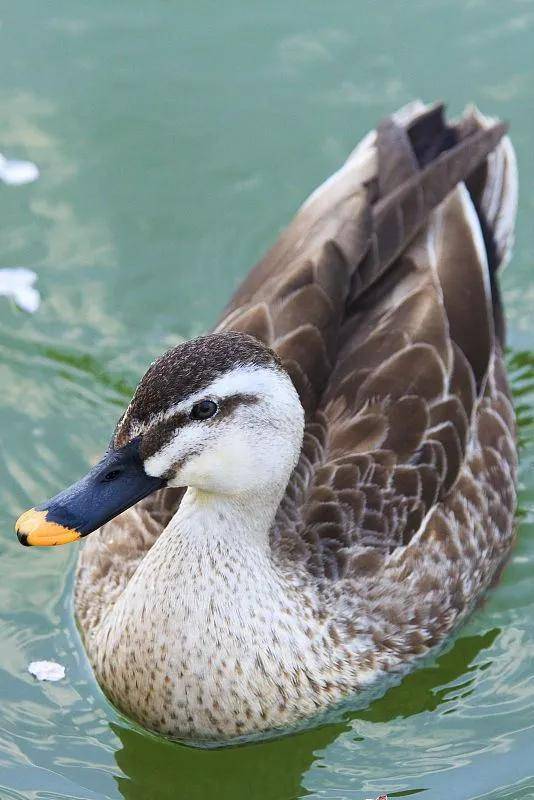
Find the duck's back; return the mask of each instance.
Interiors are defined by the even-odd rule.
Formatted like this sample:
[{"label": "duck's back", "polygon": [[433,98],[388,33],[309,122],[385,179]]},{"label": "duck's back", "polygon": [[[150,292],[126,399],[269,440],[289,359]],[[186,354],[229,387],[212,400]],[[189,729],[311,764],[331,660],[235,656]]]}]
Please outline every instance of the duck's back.
[{"label": "duck's back", "polygon": [[[414,654],[434,643],[473,603],[496,574],[512,544],[516,464],[514,421],[502,358],[504,332],[496,275],[511,246],[516,197],[515,161],[509,140],[501,138],[504,131],[471,110],[455,127],[445,124],[441,108],[415,104],[386,121],[355,150],[344,167],[312,195],[285,233],[239,289],[218,328],[251,332],[276,350],[295,382],[308,417],[301,457],[278,513],[272,536],[273,555],[299,579],[314,581],[328,600],[335,639],[367,633],[371,659],[378,653]],[[163,490],[104,527],[82,550],[77,586],[77,611],[83,628],[90,628],[118,594],[180,503],[180,491]]]}]

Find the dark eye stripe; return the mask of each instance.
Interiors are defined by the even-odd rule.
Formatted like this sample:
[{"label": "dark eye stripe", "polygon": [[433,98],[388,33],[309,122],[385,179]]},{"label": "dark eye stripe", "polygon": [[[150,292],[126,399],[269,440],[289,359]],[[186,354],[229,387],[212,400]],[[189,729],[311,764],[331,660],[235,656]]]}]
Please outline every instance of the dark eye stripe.
[{"label": "dark eye stripe", "polygon": [[241,393],[225,398],[219,402],[219,408],[220,412],[224,412],[225,415],[232,413],[236,408],[242,405],[251,405],[259,402],[259,398],[255,395]]},{"label": "dark eye stripe", "polygon": [[[140,453],[143,460],[153,455],[164,447],[171,439],[176,430],[188,424],[193,424],[196,420],[191,420],[189,412],[178,412],[165,421],[156,424],[141,436]],[[258,403],[258,397],[254,395],[241,393],[220,400],[218,404],[218,413],[206,420],[207,423],[215,425],[222,419],[227,418],[238,406]]]}]

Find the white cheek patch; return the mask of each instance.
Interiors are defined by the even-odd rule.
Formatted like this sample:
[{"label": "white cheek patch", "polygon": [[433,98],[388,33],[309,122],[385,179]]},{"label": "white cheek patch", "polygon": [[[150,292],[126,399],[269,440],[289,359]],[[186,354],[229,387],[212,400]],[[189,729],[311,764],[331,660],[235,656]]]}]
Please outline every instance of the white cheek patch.
[{"label": "white cheek patch", "polygon": [[180,429],[165,446],[144,461],[144,469],[149,476],[157,477],[167,474],[178,462],[186,460],[204,448],[207,440],[205,427],[200,423],[191,423]]},{"label": "white cheek patch", "polygon": [[214,424],[198,422],[193,422],[178,430],[172,439],[158,452],[146,459],[144,466],[146,473],[153,477],[158,477],[177,469],[180,485],[191,485],[210,476],[218,475],[225,484],[233,475],[240,483],[243,477],[242,473],[250,470],[250,457],[254,450],[252,439],[250,421],[243,419],[238,413],[227,420],[222,419]]},{"label": "white cheek patch", "polygon": [[232,427],[222,436],[217,438],[204,448],[200,454],[192,457],[184,464],[184,468],[180,472],[182,478],[187,485],[201,486],[208,480],[210,489],[221,491],[230,490],[234,487],[243,487],[250,479],[252,449],[249,441]]},{"label": "white cheek patch", "polygon": [[258,448],[245,423],[236,417],[209,427],[201,423],[191,424],[179,431],[167,445],[144,462],[144,468],[148,475],[159,476],[176,471],[176,485],[185,486],[195,486],[220,491],[230,490],[234,487],[241,487],[249,482],[253,465],[250,459],[258,459]]}]

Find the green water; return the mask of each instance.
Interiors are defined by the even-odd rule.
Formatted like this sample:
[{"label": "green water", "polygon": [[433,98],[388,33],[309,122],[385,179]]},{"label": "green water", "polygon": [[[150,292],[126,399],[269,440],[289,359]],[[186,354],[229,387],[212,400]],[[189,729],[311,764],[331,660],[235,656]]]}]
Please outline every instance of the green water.
[{"label": "green water", "polygon": [[[0,5],[0,152],[35,161],[43,173],[35,184],[17,188],[0,185],[0,266],[26,266],[37,270],[44,303],[33,317],[20,312],[0,297],[0,798],[293,800],[304,796],[325,800],[365,800],[386,791],[393,797],[413,795],[430,800],[523,800],[534,797],[534,357],[534,2],[530,0],[441,0],[375,2],[360,0],[187,1],[1,0]],[[173,342],[208,329],[236,285],[277,234],[306,194],[336,167],[355,143],[380,117],[415,96],[446,99],[455,113],[470,101],[510,121],[520,167],[521,191],[515,254],[504,280],[513,381],[522,425],[521,522],[518,546],[500,584],[446,652],[367,708],[340,723],[267,743],[211,752],[194,750],[146,735],[118,715],[102,696],[92,677],[72,623],[70,594],[76,546],[41,551],[21,549],[13,536],[12,520],[24,509],[64,487],[100,455],[130,392],[149,361]],[[50,657],[67,665],[67,679],[57,684],[36,683],[25,670],[30,660]]]}]

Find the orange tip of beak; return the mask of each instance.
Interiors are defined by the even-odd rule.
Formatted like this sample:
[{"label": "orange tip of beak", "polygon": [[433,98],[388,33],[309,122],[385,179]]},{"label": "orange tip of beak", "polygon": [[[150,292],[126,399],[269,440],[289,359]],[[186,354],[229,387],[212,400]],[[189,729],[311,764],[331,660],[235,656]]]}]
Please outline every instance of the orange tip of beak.
[{"label": "orange tip of beak", "polygon": [[21,544],[28,546],[51,546],[60,545],[72,542],[80,538],[80,533],[73,529],[67,528],[54,522],[46,521],[47,510],[38,511],[34,509],[30,509],[22,514],[17,521],[15,527],[17,535]]}]

